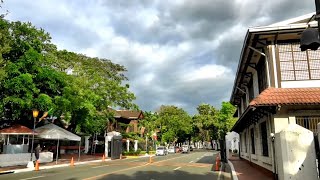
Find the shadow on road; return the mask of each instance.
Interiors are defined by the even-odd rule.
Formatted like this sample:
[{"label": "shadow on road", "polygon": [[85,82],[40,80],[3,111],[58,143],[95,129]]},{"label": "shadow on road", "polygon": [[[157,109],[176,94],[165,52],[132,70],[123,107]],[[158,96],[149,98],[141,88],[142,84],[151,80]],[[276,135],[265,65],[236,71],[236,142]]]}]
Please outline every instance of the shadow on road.
[{"label": "shadow on road", "polygon": [[194,174],[183,171],[179,171],[171,172],[166,172],[146,171],[138,171],[131,175],[119,174],[110,174],[100,178],[97,179],[99,180],[148,180],[180,180],[178,179],[187,180],[213,180],[217,179],[217,174],[210,172],[203,174]]}]

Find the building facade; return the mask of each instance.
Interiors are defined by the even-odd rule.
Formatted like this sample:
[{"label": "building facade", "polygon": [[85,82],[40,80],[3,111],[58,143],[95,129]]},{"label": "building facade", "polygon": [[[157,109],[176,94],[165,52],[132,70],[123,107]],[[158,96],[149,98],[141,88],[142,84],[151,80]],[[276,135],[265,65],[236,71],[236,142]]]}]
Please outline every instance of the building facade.
[{"label": "building facade", "polygon": [[281,155],[279,148],[274,145],[280,139],[274,138],[281,132],[291,124],[297,124],[315,133],[317,132],[317,125],[320,121],[320,50],[312,51],[300,51],[300,36],[302,31],[307,28],[308,24],[312,27],[317,27],[316,21],[309,21],[313,14],[307,14],[307,15],[280,22],[268,26],[251,28],[247,32],[241,53],[230,102],[237,107],[237,114],[238,120],[232,130],[240,134],[240,157],[277,174],[279,173],[276,159],[278,154]]}]

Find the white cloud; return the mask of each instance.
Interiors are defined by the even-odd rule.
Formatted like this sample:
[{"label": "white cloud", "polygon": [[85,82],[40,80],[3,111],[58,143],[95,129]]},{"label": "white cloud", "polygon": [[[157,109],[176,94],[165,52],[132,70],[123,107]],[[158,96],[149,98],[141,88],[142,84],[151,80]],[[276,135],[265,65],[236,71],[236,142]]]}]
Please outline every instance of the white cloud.
[{"label": "white cloud", "polygon": [[185,79],[187,81],[195,81],[205,79],[213,79],[222,78],[220,77],[231,75],[231,69],[225,67],[220,65],[216,65],[212,64],[214,65],[206,65],[201,67],[197,69],[194,69],[187,73],[185,77],[182,79]]},{"label": "white cloud", "polygon": [[124,65],[128,70],[127,75],[129,79],[130,88],[137,96],[137,103],[142,110],[154,110],[163,104],[169,104],[181,106],[193,114],[197,105],[203,102],[212,104],[218,107],[221,102],[229,99],[244,37],[249,26],[267,25],[272,23],[308,13],[315,10],[314,1],[288,0],[271,0],[267,1],[245,0],[228,1],[222,0],[181,0],[177,1],[161,0],[154,1],[144,0],[121,0],[113,1],[95,0],[91,1],[79,0],[62,0],[58,3],[50,0],[9,0],[4,2],[4,8],[11,11],[7,18],[11,20],[30,21],[37,27],[41,27],[50,33],[58,48],[94,56],[110,59],[114,62]]}]

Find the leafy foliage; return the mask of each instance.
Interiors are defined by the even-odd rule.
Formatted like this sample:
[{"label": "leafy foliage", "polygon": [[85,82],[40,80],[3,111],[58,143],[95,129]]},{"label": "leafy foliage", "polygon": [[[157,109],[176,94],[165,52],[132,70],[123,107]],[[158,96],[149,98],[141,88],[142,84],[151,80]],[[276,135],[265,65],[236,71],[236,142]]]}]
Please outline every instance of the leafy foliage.
[{"label": "leafy foliage", "polygon": [[3,118],[9,120],[21,120],[31,123],[32,113],[32,109],[37,109],[43,112],[52,109],[51,116],[62,117],[67,124],[69,129],[74,132],[90,134],[96,132],[103,132],[107,123],[113,116],[108,110],[109,106],[138,109],[136,105],[131,102],[135,99],[134,94],[129,91],[129,85],[123,82],[128,80],[123,74],[126,70],[123,66],[113,63],[109,60],[89,57],[64,50],[58,51],[55,45],[51,43],[51,36],[42,29],[38,29],[30,23],[14,22],[10,22],[0,17],[0,107],[0,111]]}]

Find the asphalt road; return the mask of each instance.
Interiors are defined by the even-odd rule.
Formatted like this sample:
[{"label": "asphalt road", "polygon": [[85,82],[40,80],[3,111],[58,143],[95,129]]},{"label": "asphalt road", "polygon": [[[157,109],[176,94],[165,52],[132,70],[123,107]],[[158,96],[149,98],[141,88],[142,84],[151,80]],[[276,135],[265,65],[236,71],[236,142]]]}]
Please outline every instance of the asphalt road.
[{"label": "asphalt road", "polygon": [[204,180],[217,180],[219,172],[213,171],[216,156],[217,152],[211,151],[200,152],[194,151],[188,154],[170,154],[166,156],[160,156],[153,157],[153,162],[149,164],[149,158],[138,158],[118,160],[109,161],[97,163],[93,163],[84,165],[78,165],[74,167],[70,167],[56,168],[38,171],[1,175],[0,180],[74,180],[82,179],[87,180],[110,180],[114,179],[119,180],[129,180],[133,179],[146,180],[175,180],[179,179],[188,180],[195,180],[199,179]]}]

